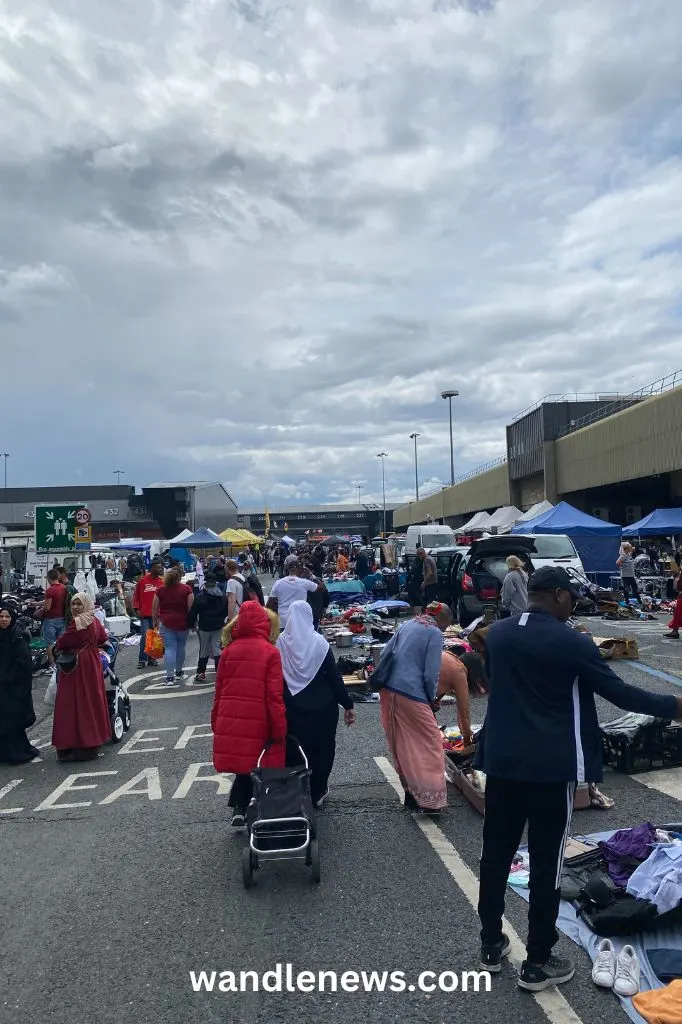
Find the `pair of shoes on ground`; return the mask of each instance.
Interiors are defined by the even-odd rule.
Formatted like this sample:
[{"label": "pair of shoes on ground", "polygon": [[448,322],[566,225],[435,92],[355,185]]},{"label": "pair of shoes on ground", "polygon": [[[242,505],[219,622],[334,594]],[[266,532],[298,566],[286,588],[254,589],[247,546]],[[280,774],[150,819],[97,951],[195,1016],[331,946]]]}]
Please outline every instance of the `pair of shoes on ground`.
[{"label": "pair of shoes on ground", "polygon": [[[539,965],[532,964],[527,961],[523,962],[517,983],[520,988],[533,992],[538,992],[550,987],[568,982],[574,976],[575,966],[570,959],[551,956],[545,964]],[[484,944],[481,948],[480,966],[482,970],[492,973],[500,973],[502,966],[502,959],[508,955],[511,949],[511,944],[507,935],[503,934],[501,942],[494,944]]]},{"label": "pair of shoes on ground", "polygon": [[626,944],[618,955],[611,941],[606,937],[599,944],[592,971],[592,978],[595,984],[600,987],[611,989],[618,995],[625,998],[631,997],[637,994],[640,988],[640,967],[635,950],[632,946]]}]

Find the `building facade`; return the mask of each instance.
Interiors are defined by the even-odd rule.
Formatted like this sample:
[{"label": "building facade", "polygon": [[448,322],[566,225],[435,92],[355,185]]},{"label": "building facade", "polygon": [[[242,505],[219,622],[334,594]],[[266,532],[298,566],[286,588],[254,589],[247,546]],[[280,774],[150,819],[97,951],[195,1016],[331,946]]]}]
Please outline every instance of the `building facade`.
[{"label": "building facade", "polygon": [[506,429],[506,455],[447,487],[396,510],[394,520],[397,529],[432,519],[458,527],[474,513],[511,504],[523,510],[544,499],[554,503],[563,499],[586,513],[620,524],[633,523],[656,508],[682,506],[682,373],[674,374],[634,395],[606,397],[590,402],[564,400],[543,402],[519,416]]},{"label": "building facade", "polygon": [[[383,506],[369,503],[353,505],[274,506],[268,510],[271,535],[276,536],[286,533],[295,539],[303,539],[307,536],[320,532],[324,535],[360,535],[371,539],[383,531]],[[262,506],[257,508],[239,508],[239,525],[259,535],[265,534],[266,525],[266,509]],[[393,514],[397,504],[386,504],[386,528],[389,533],[393,528]]]},{"label": "building facade", "polygon": [[237,505],[221,483],[190,482],[177,484],[154,484],[137,493],[134,486],[119,485],[12,488],[0,489],[0,525],[9,534],[32,534],[35,505],[81,503],[87,506],[91,513],[92,537],[94,542],[116,541],[131,537],[147,539],[170,539],[184,529],[202,526],[220,530],[237,524]]}]

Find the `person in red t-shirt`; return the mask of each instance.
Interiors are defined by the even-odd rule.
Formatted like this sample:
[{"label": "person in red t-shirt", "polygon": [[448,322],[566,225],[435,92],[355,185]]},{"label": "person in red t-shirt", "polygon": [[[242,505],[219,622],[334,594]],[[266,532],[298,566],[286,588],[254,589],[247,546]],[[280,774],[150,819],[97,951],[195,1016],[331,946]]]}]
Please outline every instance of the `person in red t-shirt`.
[{"label": "person in red t-shirt", "polygon": [[157,662],[149,657],[144,650],[147,631],[153,628],[153,600],[156,593],[164,584],[163,577],[163,564],[155,560],[146,574],[139,579],[136,585],[133,597],[133,606],[140,618],[141,636],[138,666],[138,670],[148,666],[156,666]]},{"label": "person in red t-shirt", "polygon": [[184,666],[186,646],[188,634],[188,614],[195,598],[192,589],[181,582],[182,572],[177,568],[171,568],[166,572],[163,586],[158,589],[153,598],[152,613],[154,629],[160,627],[165,649],[164,658],[167,685],[174,685],[176,679],[184,679]]},{"label": "person in red t-shirt", "polygon": [[67,596],[67,591],[65,586],[59,582],[59,571],[53,568],[47,573],[48,586],[40,613],[43,620],[42,636],[47,645],[48,664],[51,669],[54,665],[53,647],[56,641],[65,631],[65,619]]}]

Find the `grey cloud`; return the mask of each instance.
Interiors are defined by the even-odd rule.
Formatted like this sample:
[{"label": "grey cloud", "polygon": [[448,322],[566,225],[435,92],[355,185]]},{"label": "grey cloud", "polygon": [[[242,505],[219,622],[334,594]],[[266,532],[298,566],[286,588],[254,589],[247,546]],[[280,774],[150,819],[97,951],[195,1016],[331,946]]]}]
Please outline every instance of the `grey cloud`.
[{"label": "grey cloud", "polygon": [[[0,317],[3,322],[3,369],[30,384],[31,403],[18,392],[5,396],[14,432],[9,443],[15,484],[107,479],[113,464],[125,468],[128,479],[221,477],[240,498],[353,495],[352,479],[365,479],[367,495],[381,488],[376,450],[386,449],[389,494],[408,497],[413,486],[410,432],[419,430],[421,476],[430,482],[448,475],[447,417],[441,387],[456,386],[456,462],[463,470],[502,451],[505,424],[516,411],[550,391],[629,389],[659,375],[678,356],[681,255],[670,243],[674,215],[661,216],[675,188],[674,130],[681,114],[679,61],[682,11],[659,0],[631,0],[625,17],[587,0],[495,4],[481,0],[396,0],[388,5],[359,0],[235,0],[227,5],[91,0],[57,11],[45,0],[24,0],[22,41],[3,40],[1,55],[16,77],[0,91]],[[88,424],[76,467],[46,448],[35,416],[57,389],[65,394],[64,432]],[[116,411],[115,435],[102,407]]]}]

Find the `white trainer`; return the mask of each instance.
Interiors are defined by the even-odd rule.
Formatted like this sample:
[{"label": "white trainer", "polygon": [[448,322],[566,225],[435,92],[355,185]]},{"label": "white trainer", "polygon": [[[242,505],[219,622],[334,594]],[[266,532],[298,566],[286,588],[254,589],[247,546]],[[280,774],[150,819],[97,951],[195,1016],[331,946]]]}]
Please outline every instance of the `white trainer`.
[{"label": "white trainer", "polygon": [[614,947],[611,941],[607,937],[599,943],[596,956],[592,970],[592,979],[597,986],[612,989],[615,981],[617,960]]},{"label": "white trainer", "polygon": [[640,966],[634,948],[629,945],[625,945],[616,959],[616,975],[613,987],[614,992],[623,997],[631,997],[637,994],[640,988]]}]

